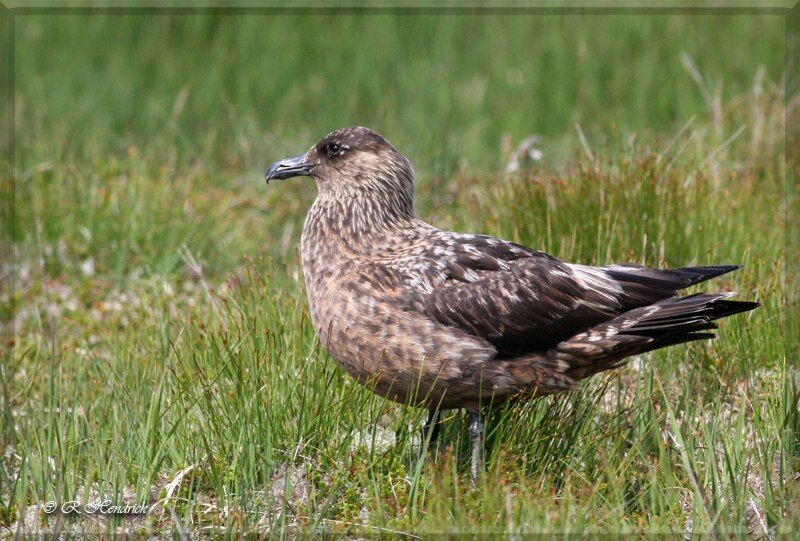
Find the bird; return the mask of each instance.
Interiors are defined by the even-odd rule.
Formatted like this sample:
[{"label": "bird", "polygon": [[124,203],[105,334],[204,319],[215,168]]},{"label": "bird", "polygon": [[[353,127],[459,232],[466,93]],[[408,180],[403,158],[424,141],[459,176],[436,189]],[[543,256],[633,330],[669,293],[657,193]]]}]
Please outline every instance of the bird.
[{"label": "bird", "polygon": [[630,264],[595,266],[570,263],[524,245],[482,234],[469,234],[441,230],[416,217],[414,210],[414,170],[410,161],[379,133],[358,125],[328,133],[303,154],[269,164],[265,181],[303,176],[314,179],[318,193],[305,218],[299,247],[311,321],[320,342],[351,377],[387,399],[429,410],[422,434],[430,446],[438,437],[442,410],[463,409],[468,413],[472,478],[477,478],[483,468],[484,406],[554,394],[575,389],[579,381],[622,365],[626,358],[665,347],[715,337],[716,320],[759,307],[759,302],[731,300],[732,292],[679,294],[681,290],[738,269],[740,265],[693,266],[659,269]]}]

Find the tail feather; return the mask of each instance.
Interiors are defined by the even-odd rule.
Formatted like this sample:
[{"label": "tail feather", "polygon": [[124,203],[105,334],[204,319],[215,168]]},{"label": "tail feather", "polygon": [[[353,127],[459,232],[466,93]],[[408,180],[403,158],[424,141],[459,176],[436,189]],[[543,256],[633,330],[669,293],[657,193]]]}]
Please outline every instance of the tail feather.
[{"label": "tail feather", "polygon": [[660,348],[694,341],[711,339],[712,340],[716,338],[716,334],[712,333],[693,332],[689,333],[677,334],[663,339],[658,342],[658,347]]},{"label": "tail feather", "polygon": [[758,302],[752,301],[735,301],[721,300],[713,305],[714,313],[713,319],[717,319],[752,310],[762,305]]},{"label": "tail feather", "polygon": [[756,302],[727,300],[733,293],[699,294],[665,299],[648,306],[634,309],[562,342],[546,353],[550,361],[560,363],[566,374],[575,379],[581,379],[618,366],[626,357],[682,343],[715,338],[714,334],[706,331],[717,329],[716,320],[761,306]]},{"label": "tail feather", "polygon": [[718,266],[707,266],[685,267],[670,269],[688,276],[690,280],[689,286],[695,285],[717,277],[734,271],[740,269],[743,265],[722,265]]},{"label": "tail feather", "polygon": [[741,265],[686,267],[667,269],[655,269],[632,265],[617,265],[603,267],[606,274],[617,282],[621,287],[624,293],[621,299],[625,309],[632,309],[649,305],[657,301],[675,297],[676,293],[681,290],[698,284],[741,268]]},{"label": "tail feather", "polygon": [[603,267],[607,274],[612,277],[621,281],[637,283],[657,288],[663,288],[675,291],[689,287],[734,271],[742,267],[742,265],[731,265],[684,267],[665,269],[654,269],[633,265],[617,265]]}]

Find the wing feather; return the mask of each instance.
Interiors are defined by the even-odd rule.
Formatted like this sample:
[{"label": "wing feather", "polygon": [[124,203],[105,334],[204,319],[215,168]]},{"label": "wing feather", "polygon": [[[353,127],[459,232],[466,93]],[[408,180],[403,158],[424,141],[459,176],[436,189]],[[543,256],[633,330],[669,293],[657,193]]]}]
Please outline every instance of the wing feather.
[{"label": "wing feather", "polygon": [[676,291],[738,267],[703,267],[659,270],[629,265],[615,265],[600,267],[568,264],[546,254],[532,250],[520,245],[481,235],[448,234],[434,240],[422,256],[438,262],[436,279],[428,280],[425,289],[407,289],[401,300],[407,308],[420,312],[442,324],[458,328],[485,339],[498,349],[498,357],[514,357],[528,352],[545,350],[596,325],[614,318],[627,311],[674,296]]}]

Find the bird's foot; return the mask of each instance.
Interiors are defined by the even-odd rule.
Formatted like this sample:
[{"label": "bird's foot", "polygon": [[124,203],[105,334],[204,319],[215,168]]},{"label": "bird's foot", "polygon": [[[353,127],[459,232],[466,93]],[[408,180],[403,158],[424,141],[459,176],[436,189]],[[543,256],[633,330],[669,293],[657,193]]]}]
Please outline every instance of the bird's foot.
[{"label": "bird's foot", "polygon": [[469,419],[469,434],[471,442],[471,474],[473,486],[477,485],[481,475],[483,474],[484,466],[484,422],[479,412],[468,411]]},{"label": "bird's foot", "polygon": [[422,434],[419,451],[419,458],[422,460],[428,450],[432,451],[435,450],[437,441],[440,433],[441,426],[440,422],[441,418],[441,412],[437,409],[429,410],[429,414],[425,424],[422,430]]}]

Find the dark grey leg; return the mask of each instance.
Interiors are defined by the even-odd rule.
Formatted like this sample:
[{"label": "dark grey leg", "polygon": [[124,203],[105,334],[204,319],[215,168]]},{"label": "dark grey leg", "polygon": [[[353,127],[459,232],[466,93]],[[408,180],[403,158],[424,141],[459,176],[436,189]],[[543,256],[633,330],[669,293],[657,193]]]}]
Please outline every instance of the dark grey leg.
[{"label": "dark grey leg", "polygon": [[441,412],[437,409],[431,409],[426,422],[422,430],[422,439],[420,447],[420,457],[423,456],[426,448],[432,448],[438,438],[440,431],[440,422]]},{"label": "dark grey leg", "polygon": [[476,483],[483,472],[484,442],[484,422],[479,412],[468,411],[469,419],[469,433],[471,441],[471,471],[473,482]]}]

